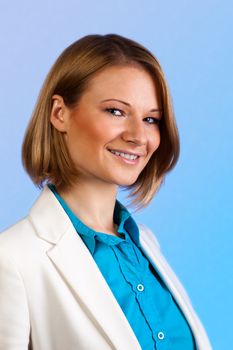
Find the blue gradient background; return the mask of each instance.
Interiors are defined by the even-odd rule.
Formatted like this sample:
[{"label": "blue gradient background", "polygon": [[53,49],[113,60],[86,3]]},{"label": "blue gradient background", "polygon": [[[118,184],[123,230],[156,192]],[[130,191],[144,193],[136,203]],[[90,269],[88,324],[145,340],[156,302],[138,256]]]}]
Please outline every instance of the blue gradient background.
[{"label": "blue gradient background", "polygon": [[152,228],[159,239],[163,252],[185,286],[216,350],[233,349],[232,315],[233,311],[232,291],[233,283],[232,271],[233,225],[232,211],[233,179],[232,151],[233,147],[233,92],[232,88],[233,78],[233,51],[232,36],[233,9],[231,1],[201,0],[191,1],[124,1],[110,2],[106,0],[92,1],[12,1],[0,0],[0,41],[1,55],[0,74],[1,126],[0,151],[1,166],[0,231],[27,214],[28,210],[38,195],[38,191],[25,173],[21,165],[21,146],[23,135],[44,78],[53,62],[63,49],[76,39],[84,35],[94,33],[104,34],[113,32],[135,39],[150,49],[159,58],[168,80],[172,95],[181,139],[181,154],[179,162],[175,170],[167,176],[165,183],[149,207],[134,215],[136,219]]}]

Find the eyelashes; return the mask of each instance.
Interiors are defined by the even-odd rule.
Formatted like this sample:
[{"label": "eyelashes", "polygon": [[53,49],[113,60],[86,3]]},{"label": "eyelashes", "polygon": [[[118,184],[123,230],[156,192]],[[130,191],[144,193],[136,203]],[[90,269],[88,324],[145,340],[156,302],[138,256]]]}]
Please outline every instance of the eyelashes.
[{"label": "eyelashes", "polygon": [[[117,108],[111,107],[112,108],[107,108],[104,110],[115,116],[123,116],[124,114],[125,113],[121,110]],[[117,115],[111,112],[116,111],[120,112],[121,115]]]},{"label": "eyelashes", "polygon": [[[113,116],[117,117],[121,117],[125,116],[125,114],[122,110],[118,108],[110,107],[111,108],[106,108],[105,110],[106,112],[111,114]],[[142,120],[145,120],[147,122],[149,123],[147,124],[152,124],[159,125],[160,121],[160,119],[159,118],[151,117],[147,117]],[[117,113],[117,114],[115,113],[116,111]]]},{"label": "eyelashes", "polygon": [[160,119],[153,117],[147,117],[144,119],[152,121],[148,123],[151,124],[159,125],[160,121]]}]

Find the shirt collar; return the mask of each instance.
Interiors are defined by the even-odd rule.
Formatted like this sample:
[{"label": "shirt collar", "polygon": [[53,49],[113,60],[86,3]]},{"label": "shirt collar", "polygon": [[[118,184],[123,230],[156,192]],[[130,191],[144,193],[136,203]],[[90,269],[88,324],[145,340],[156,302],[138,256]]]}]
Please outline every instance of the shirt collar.
[{"label": "shirt collar", "polygon": [[95,231],[86,225],[75,215],[67,204],[64,200],[58,193],[55,186],[51,184],[47,185],[54,194],[68,216],[77,232],[81,237],[87,247],[92,255],[94,254],[96,244],[96,240],[101,241],[109,245],[114,245],[119,243],[125,240],[130,241],[131,238],[135,244],[139,246],[139,232],[138,227],[136,223],[129,212],[126,207],[117,200],[116,201],[114,211],[114,221],[118,226],[118,233],[123,234],[122,238],[100,232]]}]

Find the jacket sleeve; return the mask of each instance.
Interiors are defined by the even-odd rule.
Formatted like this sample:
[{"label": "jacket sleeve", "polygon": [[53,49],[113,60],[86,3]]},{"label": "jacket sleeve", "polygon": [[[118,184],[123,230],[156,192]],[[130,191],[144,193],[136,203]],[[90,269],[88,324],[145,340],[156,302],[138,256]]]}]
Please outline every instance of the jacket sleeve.
[{"label": "jacket sleeve", "polygon": [[30,325],[29,318],[29,314],[25,289],[22,278],[15,264],[7,255],[6,251],[0,248],[0,350],[27,350],[29,345]]}]

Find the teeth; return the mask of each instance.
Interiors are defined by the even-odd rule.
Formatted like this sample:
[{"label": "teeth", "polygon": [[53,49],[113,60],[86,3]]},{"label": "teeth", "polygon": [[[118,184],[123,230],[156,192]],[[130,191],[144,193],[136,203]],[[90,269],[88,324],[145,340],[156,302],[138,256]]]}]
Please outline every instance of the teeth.
[{"label": "teeth", "polygon": [[138,158],[138,156],[136,155],[132,155],[116,151],[112,150],[109,150],[114,154],[130,160],[134,160]]}]

